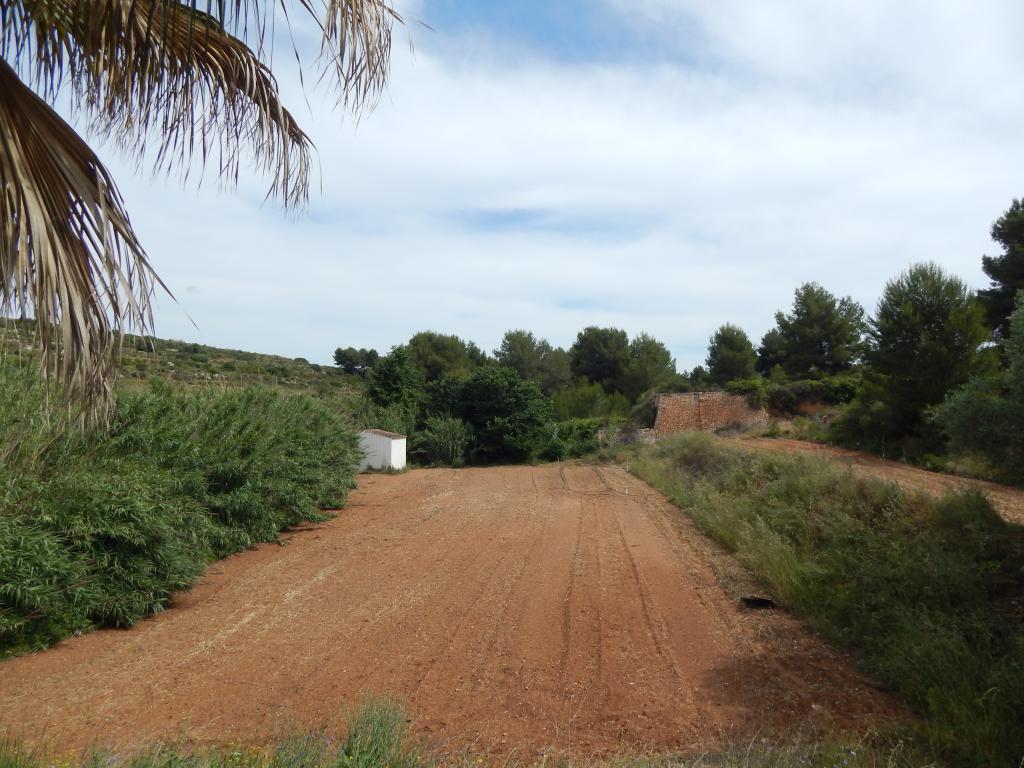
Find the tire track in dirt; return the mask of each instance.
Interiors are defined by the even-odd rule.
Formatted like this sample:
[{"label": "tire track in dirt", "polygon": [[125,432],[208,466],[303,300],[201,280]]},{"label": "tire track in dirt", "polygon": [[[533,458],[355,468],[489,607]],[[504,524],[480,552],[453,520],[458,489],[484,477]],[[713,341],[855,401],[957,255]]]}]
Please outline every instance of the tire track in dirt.
[{"label": "tire track in dirt", "polygon": [[552,466],[414,471],[398,476],[363,476],[349,508],[330,521],[289,535],[286,546],[266,545],[214,565],[193,592],[179,596],[171,609],[128,630],[98,632],[62,643],[48,652],[0,663],[0,735],[44,734],[52,746],[84,748],[95,743],[129,748],[157,739],[200,743],[266,741],[286,730],[339,722],[341,712],[370,693],[390,693],[405,701],[417,733],[442,750],[476,749],[531,760],[542,750],[593,756],[635,747],[696,750],[757,733],[842,726],[857,729],[901,715],[900,709],[784,614],[744,615],[716,582],[693,528],[668,522],[680,516],[661,496],[618,468]]}]

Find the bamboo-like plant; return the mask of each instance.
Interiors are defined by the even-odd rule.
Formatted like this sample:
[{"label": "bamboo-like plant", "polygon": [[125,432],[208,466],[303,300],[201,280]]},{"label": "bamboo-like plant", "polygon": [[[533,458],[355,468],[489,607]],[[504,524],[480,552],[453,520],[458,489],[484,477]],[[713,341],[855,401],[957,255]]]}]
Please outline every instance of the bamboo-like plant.
[{"label": "bamboo-like plant", "polygon": [[337,86],[340,104],[357,112],[373,105],[388,77],[393,26],[402,20],[387,0],[0,0],[0,315],[34,317],[44,373],[59,382],[92,422],[103,422],[109,412],[116,348],[122,331],[151,332],[154,291],[163,288],[132,225],[114,181],[89,144],[53,109],[58,100],[76,112],[94,138],[111,140],[130,157],[149,160],[158,172],[188,171],[193,165],[212,166],[223,183],[235,183],[245,153],[271,181],[268,195],[289,208],[301,207],[308,198],[311,142],[281,102],[269,55],[276,24],[312,23],[322,39],[320,72]]}]

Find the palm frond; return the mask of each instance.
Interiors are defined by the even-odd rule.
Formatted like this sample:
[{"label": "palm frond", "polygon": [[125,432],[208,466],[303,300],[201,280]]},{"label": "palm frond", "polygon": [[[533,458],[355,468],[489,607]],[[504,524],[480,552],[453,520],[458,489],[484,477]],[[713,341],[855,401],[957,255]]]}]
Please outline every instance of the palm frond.
[{"label": "palm frond", "polygon": [[91,405],[87,415],[102,422],[111,401],[111,372],[120,330],[145,330],[151,327],[150,298],[159,283],[133,230],[112,178],[86,142],[19,78],[7,62],[0,61],[0,230],[4,239],[0,252],[0,313],[35,317],[44,370],[62,380],[71,399]]},{"label": "palm frond", "polygon": [[19,65],[19,70],[48,101],[68,82],[74,107],[82,109],[96,135],[113,137],[128,155],[143,157],[152,144],[156,171],[179,169],[187,174],[198,158],[200,166],[213,165],[222,184],[236,183],[244,150],[250,151],[258,169],[272,176],[269,194],[289,207],[301,205],[308,198],[310,142],[280,101],[277,84],[265,59],[279,10],[287,26],[299,15],[315,26],[321,38],[322,76],[334,81],[341,102],[357,112],[374,106],[389,74],[393,25],[403,19],[385,0],[94,0],[0,0],[0,56]]},{"label": "palm frond", "polygon": [[293,209],[308,198],[311,143],[282,102],[267,54],[278,15],[292,25],[292,10],[314,24],[322,40],[323,75],[335,80],[341,102],[357,111],[373,106],[388,77],[393,25],[403,21],[385,0],[0,0],[0,210],[4,239],[0,246],[0,313],[35,316],[46,370],[63,380],[70,396],[101,416],[110,399],[113,348],[121,328],[151,328],[150,300],[159,280],[152,271],[109,174],[80,136],[47,105],[63,93],[73,108],[81,111],[96,134],[111,138],[132,157],[152,156],[157,171],[213,166],[221,182],[236,183],[245,153],[271,180],[269,194]]}]

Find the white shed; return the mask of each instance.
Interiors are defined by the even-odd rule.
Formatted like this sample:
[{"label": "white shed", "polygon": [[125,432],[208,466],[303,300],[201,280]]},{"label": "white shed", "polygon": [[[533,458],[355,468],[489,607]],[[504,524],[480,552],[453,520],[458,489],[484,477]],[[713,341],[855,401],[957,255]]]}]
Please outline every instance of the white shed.
[{"label": "white shed", "polygon": [[406,465],[406,453],[407,439],[405,435],[374,429],[361,431],[359,435],[359,443],[363,456],[360,465],[360,472],[368,469],[389,470],[403,470]]}]

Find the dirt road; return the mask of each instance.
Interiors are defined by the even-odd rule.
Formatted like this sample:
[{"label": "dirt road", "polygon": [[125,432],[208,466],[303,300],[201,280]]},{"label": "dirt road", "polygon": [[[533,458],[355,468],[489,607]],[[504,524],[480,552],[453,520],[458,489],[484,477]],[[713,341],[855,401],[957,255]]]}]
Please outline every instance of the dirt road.
[{"label": "dirt road", "polygon": [[908,490],[936,494],[973,487],[985,493],[998,513],[1009,522],[1024,525],[1024,490],[988,482],[927,471],[866,453],[792,439],[747,438],[738,440],[739,445],[752,449],[788,453],[801,453],[815,455],[846,463],[857,473],[896,483]]},{"label": "dirt road", "polygon": [[719,585],[713,568],[730,566],[659,494],[617,468],[554,466],[414,471],[401,476],[365,476],[349,507],[330,522],[289,536],[286,546],[268,545],[214,565],[197,588],[177,599],[173,608],[126,631],[103,631],[65,642],[48,652],[0,663],[0,733],[43,738],[67,748],[97,743],[129,747],[158,739],[203,742],[261,742],[290,729],[338,723],[342,712],[369,692],[393,694],[406,703],[416,733],[440,750],[474,749],[531,758],[543,750],[596,755],[636,747],[703,749],[733,738],[797,729],[858,728],[900,712],[887,696],[865,684],[846,660],[832,653],[781,612],[743,612]]}]

